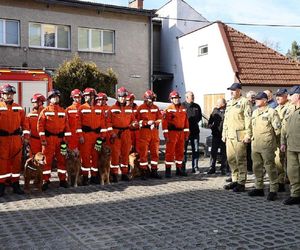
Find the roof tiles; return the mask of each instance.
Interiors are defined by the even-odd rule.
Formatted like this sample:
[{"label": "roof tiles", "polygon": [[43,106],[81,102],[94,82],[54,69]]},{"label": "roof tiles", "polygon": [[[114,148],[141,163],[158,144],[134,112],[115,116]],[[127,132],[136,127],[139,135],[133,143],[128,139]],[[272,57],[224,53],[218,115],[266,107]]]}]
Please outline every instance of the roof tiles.
[{"label": "roof tiles", "polygon": [[294,85],[300,83],[300,66],[297,62],[292,60],[255,40],[227,25],[222,24],[236,65],[238,70],[238,76],[242,84],[253,85]]}]

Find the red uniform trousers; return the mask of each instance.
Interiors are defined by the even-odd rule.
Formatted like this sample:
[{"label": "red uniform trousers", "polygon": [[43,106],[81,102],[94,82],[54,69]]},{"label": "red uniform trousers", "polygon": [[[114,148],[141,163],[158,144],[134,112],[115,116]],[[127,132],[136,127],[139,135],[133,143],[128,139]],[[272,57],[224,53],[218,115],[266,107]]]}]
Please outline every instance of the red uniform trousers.
[{"label": "red uniform trousers", "polygon": [[132,148],[133,151],[134,149],[134,152],[138,152],[138,150],[139,142],[138,144],[139,138],[139,131],[140,133],[139,129],[135,129],[137,130],[130,130],[131,134]]},{"label": "red uniform trousers", "polygon": [[166,168],[171,168],[172,164],[175,159],[176,168],[180,168],[182,167],[182,163],[184,156],[184,152],[185,136],[184,131],[176,131],[174,130],[170,131],[169,129],[168,136],[168,140],[166,144],[166,151],[165,160]]},{"label": "red uniform trousers", "polygon": [[39,152],[42,152],[42,147],[40,138],[36,138],[31,136],[29,140],[30,150],[31,157],[33,155],[34,155]]},{"label": "red uniform trousers", "polygon": [[14,182],[18,182],[20,177],[21,164],[22,148],[22,143],[20,135],[12,135],[10,136],[1,136],[0,139],[0,183],[5,183],[6,180],[11,180],[12,184]]},{"label": "red uniform trousers", "polygon": [[151,164],[151,169],[157,170],[158,161],[159,159],[159,144],[160,140],[159,138],[158,129],[155,128],[151,130],[150,128],[142,128],[139,132],[139,137],[140,135],[139,142],[139,150],[138,152],[140,156],[140,168],[143,169],[147,169],[148,163],[148,150],[150,150]]},{"label": "red uniform trousers", "polygon": [[77,149],[75,148],[79,149],[80,145],[79,147],[79,136],[77,132],[76,134],[76,130],[72,131],[71,129],[72,137],[71,135],[68,139],[68,148],[72,150]]},{"label": "red uniform trousers", "polygon": [[79,145],[80,149],[80,152],[82,161],[81,174],[88,177],[89,171],[91,171],[91,176],[98,176],[98,168],[97,164],[98,160],[98,151],[95,150],[95,144],[98,137],[106,137],[101,132],[100,136],[98,133],[92,132],[85,132],[82,134],[84,138],[84,143]]},{"label": "red uniform trousers", "polygon": [[[114,174],[118,174],[119,165],[121,168],[121,173],[124,174],[128,174],[128,159],[132,144],[131,139],[131,131],[128,129],[124,129],[121,133],[116,139],[115,137],[114,143],[110,144],[111,150],[111,173]],[[118,129],[114,129],[114,134],[118,134],[119,130]]]},{"label": "red uniform trousers", "polygon": [[48,136],[44,139],[46,139],[47,145],[42,147],[42,151],[45,156],[46,162],[43,173],[43,179],[44,181],[48,181],[50,179],[51,175],[51,171],[53,159],[55,157],[57,161],[57,171],[60,182],[66,179],[66,168],[65,164],[66,158],[61,154],[60,150],[61,142],[64,139],[57,137],[59,136]]}]

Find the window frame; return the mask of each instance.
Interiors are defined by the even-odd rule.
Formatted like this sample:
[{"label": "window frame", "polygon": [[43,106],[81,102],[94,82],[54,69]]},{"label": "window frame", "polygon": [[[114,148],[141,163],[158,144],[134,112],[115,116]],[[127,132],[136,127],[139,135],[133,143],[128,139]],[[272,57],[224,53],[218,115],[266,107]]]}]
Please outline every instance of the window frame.
[{"label": "window frame", "polygon": [[[3,21],[3,35],[2,33],[3,37],[3,43],[0,42],[0,46],[5,46],[20,47],[20,20],[14,19],[10,19],[0,18],[1,21]],[[18,23],[17,24],[18,32],[17,37],[18,35],[18,43],[16,44],[6,43],[6,21],[10,21]]]},{"label": "window frame", "polygon": [[[78,51],[81,52],[101,53],[106,54],[115,54],[115,31],[113,30],[97,28],[79,27],[78,28]],[[79,30],[81,29],[88,30],[88,48],[86,49],[79,48]],[[103,44],[104,35],[103,37],[104,30],[105,32],[109,32],[113,34],[112,41],[112,51],[104,51]],[[93,49],[92,46],[92,31],[100,31],[101,33],[100,45],[100,49]]]},{"label": "window frame", "polygon": [[[208,54],[208,44],[203,45],[199,46],[198,47],[198,56],[203,56]],[[201,52],[204,51],[202,50],[206,48],[207,51],[205,53]]]},{"label": "window frame", "polygon": [[[69,25],[57,24],[47,23],[33,22],[29,22],[28,25],[28,46],[31,48],[43,49],[58,50],[70,51],[71,49],[71,26]],[[43,26],[45,26],[46,25],[51,25],[55,27],[55,47],[52,47],[44,46],[45,39],[44,34],[45,34]],[[41,31],[40,40],[41,38],[41,44],[40,46],[32,45],[30,43],[30,32],[31,24],[40,25]],[[61,48],[57,47],[58,45],[58,28],[59,26],[68,27],[68,48]]]}]

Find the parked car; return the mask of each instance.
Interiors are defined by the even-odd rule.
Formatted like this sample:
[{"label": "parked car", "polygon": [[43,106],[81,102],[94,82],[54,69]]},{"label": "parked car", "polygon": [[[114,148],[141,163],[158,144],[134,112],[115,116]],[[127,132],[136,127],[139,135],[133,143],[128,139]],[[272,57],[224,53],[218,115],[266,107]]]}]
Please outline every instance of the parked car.
[{"label": "parked car", "polygon": [[[210,136],[211,134],[211,129],[209,129],[202,126],[207,123],[202,121],[200,123],[199,121],[200,131],[200,146],[201,144],[204,148],[206,144],[206,138]],[[155,106],[156,104],[158,106],[160,110],[165,110],[170,103],[164,102],[155,102]],[[159,136],[161,141],[163,142],[164,140],[162,129],[162,127],[160,124],[159,131]],[[116,101],[116,99],[108,97],[108,105],[113,105]],[[140,105],[145,101],[141,100],[135,100],[136,105]]]}]

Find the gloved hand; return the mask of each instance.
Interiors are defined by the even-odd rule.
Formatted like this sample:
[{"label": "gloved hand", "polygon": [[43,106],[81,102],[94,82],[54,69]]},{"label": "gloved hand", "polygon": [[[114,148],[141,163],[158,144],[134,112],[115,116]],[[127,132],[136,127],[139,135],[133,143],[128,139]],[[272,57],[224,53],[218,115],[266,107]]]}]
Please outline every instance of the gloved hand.
[{"label": "gloved hand", "polygon": [[66,142],[62,141],[61,140],[60,149],[61,154],[65,156],[67,153],[67,146]]},{"label": "gloved hand", "polygon": [[114,144],[115,140],[117,137],[118,136],[114,133],[112,133],[110,137],[110,139],[109,139],[111,144]]},{"label": "gloved hand", "polygon": [[94,147],[96,151],[99,151],[97,152],[101,151],[103,140],[102,138],[97,138],[96,142]]},{"label": "gloved hand", "polygon": [[184,137],[185,135],[185,141],[188,141],[189,139],[189,133],[185,133]]},{"label": "gloved hand", "polygon": [[79,139],[79,143],[82,144],[84,143],[84,137],[82,135]]},{"label": "gloved hand", "polygon": [[286,152],[286,145],[284,144],[283,143],[280,147],[280,151],[282,152]]},{"label": "gloved hand", "polygon": [[135,121],[131,123],[131,127],[137,129],[135,128],[139,128],[139,123],[136,121]]},{"label": "gloved hand", "polygon": [[42,146],[47,146],[47,141],[46,140],[42,140],[41,143]]},{"label": "gloved hand", "polygon": [[154,124],[154,121],[153,120],[149,120],[147,123],[149,126],[150,124],[150,126]]}]

